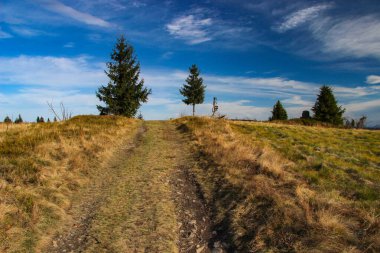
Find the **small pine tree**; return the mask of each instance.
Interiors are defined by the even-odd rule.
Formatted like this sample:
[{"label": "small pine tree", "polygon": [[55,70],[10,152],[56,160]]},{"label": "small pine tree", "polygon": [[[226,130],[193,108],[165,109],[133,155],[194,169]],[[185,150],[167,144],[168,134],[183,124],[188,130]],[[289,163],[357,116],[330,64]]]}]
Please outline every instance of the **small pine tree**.
[{"label": "small pine tree", "polygon": [[40,123],[40,117],[38,115],[36,121],[38,123]]},{"label": "small pine tree", "polygon": [[40,119],[39,123],[44,123],[45,121],[43,117],[42,116],[38,119]]},{"label": "small pine tree", "polygon": [[106,106],[96,105],[101,115],[123,115],[129,117],[134,117],[142,103],[146,103],[151,92],[151,90],[144,87],[144,79],[139,80],[140,70],[140,65],[135,56],[133,47],[127,43],[122,35],[118,40],[112,53],[111,56],[112,61],[107,63],[108,71],[106,74],[110,80],[107,86],[101,86],[98,90],[96,94],[100,101],[104,102]]},{"label": "small pine tree", "polygon": [[53,121],[56,122],[57,122],[57,118],[55,116]]},{"label": "small pine tree", "polygon": [[20,114],[19,114],[18,118],[16,118],[15,122],[16,124],[23,123],[23,120]]},{"label": "small pine tree", "polygon": [[288,118],[286,110],[284,108],[279,100],[278,100],[276,104],[274,105],[272,113],[272,118],[271,116],[270,120],[287,120]]},{"label": "small pine tree", "polygon": [[320,93],[318,96],[314,106],[312,109],[314,113],[314,118],[319,121],[330,123],[336,125],[342,125],[343,123],[343,114],[346,110],[340,106],[337,105],[337,102],[333,94],[331,87],[325,85],[320,88]]},{"label": "small pine tree", "polygon": [[10,117],[8,116],[6,116],[4,120],[5,121],[3,122],[8,124],[12,123],[12,121]]},{"label": "small pine tree", "polygon": [[52,122],[50,120],[50,118],[48,118],[47,123],[48,123]]},{"label": "small pine tree", "polygon": [[186,105],[192,105],[193,107],[193,117],[195,114],[195,106],[196,104],[200,104],[204,102],[205,90],[206,86],[203,83],[203,78],[199,76],[200,72],[198,68],[194,63],[189,69],[190,74],[189,75],[186,80],[187,84],[183,84],[183,86],[180,90],[180,93],[186,98],[182,100]]}]

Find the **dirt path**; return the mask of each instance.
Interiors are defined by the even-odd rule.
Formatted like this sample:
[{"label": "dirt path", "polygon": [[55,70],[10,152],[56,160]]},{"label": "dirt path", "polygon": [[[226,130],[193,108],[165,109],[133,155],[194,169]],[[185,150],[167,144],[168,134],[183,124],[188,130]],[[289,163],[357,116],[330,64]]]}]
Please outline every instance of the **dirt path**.
[{"label": "dirt path", "polygon": [[59,232],[45,252],[197,252],[224,252],[217,243],[212,242],[213,232],[207,209],[197,184],[189,169],[194,162],[189,154],[189,148],[186,137],[176,130],[175,125],[169,122],[150,121],[146,123],[138,135],[133,146],[126,146],[118,152],[110,163],[110,168],[101,175],[99,181],[82,196],[78,197],[77,204],[72,207],[73,224],[65,231]]}]

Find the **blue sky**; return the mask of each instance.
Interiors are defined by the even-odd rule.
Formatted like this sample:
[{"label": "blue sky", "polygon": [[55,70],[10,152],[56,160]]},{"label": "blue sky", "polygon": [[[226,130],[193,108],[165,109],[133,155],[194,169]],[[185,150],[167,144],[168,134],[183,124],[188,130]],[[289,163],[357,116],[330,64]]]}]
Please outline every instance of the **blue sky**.
[{"label": "blue sky", "polygon": [[46,102],[53,102],[57,107],[62,101],[73,114],[97,114],[95,92],[99,86],[108,83],[104,71],[116,38],[122,33],[134,47],[142,69],[141,76],[153,92],[148,103],[142,106],[141,111],[146,119],[165,119],[191,113],[191,108],[183,105],[178,90],[184,82],[190,64],[197,64],[207,86],[205,104],[195,107],[199,114],[210,114],[212,99],[215,95],[219,101],[220,112],[230,117],[267,119],[275,102],[280,98],[291,117],[300,117],[302,110],[311,110],[320,86],[324,84],[331,85],[340,104],[346,108],[345,117],[356,118],[366,114],[370,125],[380,124],[380,5],[378,1],[273,1],[225,0],[183,1],[123,0],[0,0],[0,119],[8,115],[16,117],[20,112],[24,119],[33,120],[39,115],[52,118]]}]

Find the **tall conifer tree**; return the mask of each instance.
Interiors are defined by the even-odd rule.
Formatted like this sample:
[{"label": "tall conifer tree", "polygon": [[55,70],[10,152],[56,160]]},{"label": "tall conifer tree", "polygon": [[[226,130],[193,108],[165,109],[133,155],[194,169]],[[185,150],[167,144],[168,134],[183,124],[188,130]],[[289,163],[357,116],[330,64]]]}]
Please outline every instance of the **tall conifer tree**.
[{"label": "tall conifer tree", "polygon": [[185,97],[182,101],[187,105],[192,105],[193,109],[193,117],[195,114],[195,106],[196,104],[200,104],[204,102],[205,90],[206,86],[203,83],[203,79],[204,78],[200,77],[200,72],[198,68],[194,63],[189,69],[190,74],[189,75],[186,80],[187,84],[183,84],[183,86],[180,90],[180,93]]},{"label": "tall conifer tree", "polygon": [[338,106],[332,90],[329,86],[324,85],[320,88],[320,92],[318,96],[314,106],[312,109],[314,113],[314,118],[317,120],[324,122],[330,123],[336,125],[342,125],[343,123],[343,114],[346,110],[340,106]]},{"label": "tall conifer tree", "polygon": [[286,110],[284,108],[279,100],[278,100],[276,104],[274,105],[272,113],[272,118],[271,116],[270,120],[287,120],[288,118]]},{"label": "tall conifer tree", "polygon": [[129,117],[134,117],[136,114],[142,103],[146,103],[151,92],[151,90],[144,87],[144,80],[139,78],[140,72],[140,64],[137,60],[132,46],[128,44],[123,36],[118,39],[111,55],[111,60],[113,61],[107,63],[108,71],[105,71],[110,80],[107,86],[101,86],[96,94],[100,101],[104,102],[105,106],[98,105],[97,107],[101,115],[121,115]]}]

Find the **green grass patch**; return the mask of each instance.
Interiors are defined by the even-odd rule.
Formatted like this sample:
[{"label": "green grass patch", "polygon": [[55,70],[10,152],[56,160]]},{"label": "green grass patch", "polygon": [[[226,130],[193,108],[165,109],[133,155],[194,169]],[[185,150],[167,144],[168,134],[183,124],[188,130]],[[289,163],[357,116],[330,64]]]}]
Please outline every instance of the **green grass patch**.
[{"label": "green grass patch", "polygon": [[243,137],[258,145],[267,145],[280,152],[281,155],[295,163],[295,165],[291,168],[301,175],[312,185],[317,189],[330,191],[337,190],[344,196],[358,204],[364,204],[379,208],[380,193],[380,131],[359,130],[300,126],[252,122],[248,123],[237,122],[231,124],[232,128],[235,132],[243,135]]}]

